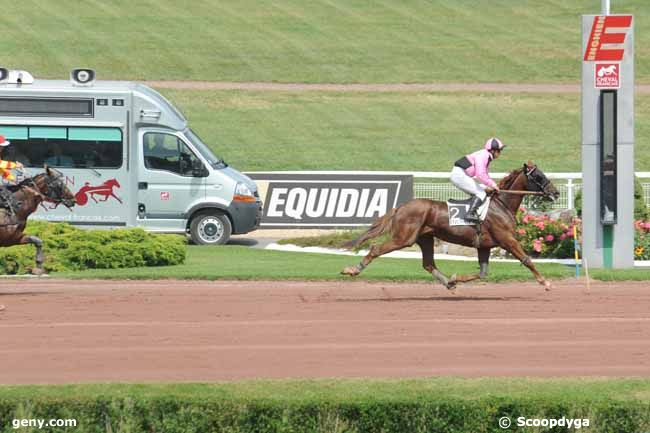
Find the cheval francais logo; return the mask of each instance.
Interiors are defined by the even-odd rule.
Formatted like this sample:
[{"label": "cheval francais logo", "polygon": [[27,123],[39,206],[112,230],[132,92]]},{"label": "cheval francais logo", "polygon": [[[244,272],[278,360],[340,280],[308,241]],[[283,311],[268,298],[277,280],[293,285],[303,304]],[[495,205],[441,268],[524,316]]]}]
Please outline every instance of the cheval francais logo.
[{"label": "cheval francais logo", "polygon": [[620,64],[616,63],[595,63],[595,88],[620,88]]},{"label": "cheval francais logo", "polygon": [[[89,182],[85,182],[85,185],[79,189],[79,191],[75,194],[76,204],[80,206],[86,205],[88,201],[88,197],[92,198],[96,203],[105,202],[112,197],[122,204],[122,200],[116,195],[115,196],[114,188],[120,188],[119,182],[115,179],[110,179],[97,186],[91,186]],[[97,200],[96,196],[100,196],[100,200]]]}]

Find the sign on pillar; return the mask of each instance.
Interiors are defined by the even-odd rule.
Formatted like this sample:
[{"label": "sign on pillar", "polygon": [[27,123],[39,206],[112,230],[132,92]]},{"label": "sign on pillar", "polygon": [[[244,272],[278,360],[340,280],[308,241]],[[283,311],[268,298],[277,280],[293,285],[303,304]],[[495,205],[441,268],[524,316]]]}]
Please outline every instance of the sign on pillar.
[{"label": "sign on pillar", "polygon": [[586,15],[582,21],[583,60],[582,65],[582,161],[583,183],[583,256],[589,266],[599,268],[628,268],[634,265],[634,228],[633,224],[634,202],[634,60],[633,15]]}]

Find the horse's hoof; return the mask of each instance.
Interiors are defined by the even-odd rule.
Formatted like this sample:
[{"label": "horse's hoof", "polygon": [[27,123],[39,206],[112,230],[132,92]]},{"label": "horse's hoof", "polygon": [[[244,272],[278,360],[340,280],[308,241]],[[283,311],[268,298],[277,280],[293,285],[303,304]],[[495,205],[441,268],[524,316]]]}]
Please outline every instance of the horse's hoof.
[{"label": "horse's hoof", "polygon": [[359,274],[359,272],[357,268],[352,266],[344,268],[341,272],[341,274],[351,276],[355,276]]},{"label": "horse's hoof", "polygon": [[547,291],[547,292],[552,290],[552,286],[551,282],[547,281],[545,281],[544,284],[545,291]]}]

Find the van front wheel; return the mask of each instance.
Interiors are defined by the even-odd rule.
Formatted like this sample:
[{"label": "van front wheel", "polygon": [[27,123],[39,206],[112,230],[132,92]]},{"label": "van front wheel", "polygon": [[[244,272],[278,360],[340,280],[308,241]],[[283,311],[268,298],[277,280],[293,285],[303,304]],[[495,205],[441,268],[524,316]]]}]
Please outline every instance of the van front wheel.
[{"label": "van front wheel", "polygon": [[214,212],[203,212],[196,215],[193,219],[190,225],[190,233],[192,241],[196,244],[203,245],[218,245],[225,244],[230,238],[232,231],[232,226],[228,216],[222,213]]}]

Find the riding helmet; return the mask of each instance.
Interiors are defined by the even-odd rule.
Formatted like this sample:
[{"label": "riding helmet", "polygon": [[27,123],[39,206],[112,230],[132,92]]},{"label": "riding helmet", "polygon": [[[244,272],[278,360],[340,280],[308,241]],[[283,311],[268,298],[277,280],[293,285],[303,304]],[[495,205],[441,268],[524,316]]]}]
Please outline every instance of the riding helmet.
[{"label": "riding helmet", "polygon": [[487,140],[485,144],[485,149],[489,151],[494,150],[502,150],[505,146],[498,138],[492,137]]}]

